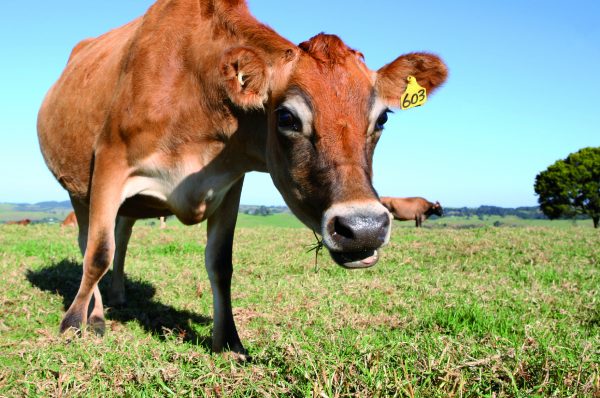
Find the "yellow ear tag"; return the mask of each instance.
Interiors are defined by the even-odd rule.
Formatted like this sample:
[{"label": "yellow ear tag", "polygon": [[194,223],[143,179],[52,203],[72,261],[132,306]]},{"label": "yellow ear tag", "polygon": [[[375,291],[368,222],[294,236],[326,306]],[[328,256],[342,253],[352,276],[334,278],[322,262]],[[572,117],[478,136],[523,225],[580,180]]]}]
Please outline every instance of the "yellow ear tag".
[{"label": "yellow ear tag", "polygon": [[400,101],[401,109],[405,110],[425,104],[427,100],[427,93],[425,88],[419,85],[415,77],[409,75],[407,79],[408,82],[405,93],[403,95]]}]

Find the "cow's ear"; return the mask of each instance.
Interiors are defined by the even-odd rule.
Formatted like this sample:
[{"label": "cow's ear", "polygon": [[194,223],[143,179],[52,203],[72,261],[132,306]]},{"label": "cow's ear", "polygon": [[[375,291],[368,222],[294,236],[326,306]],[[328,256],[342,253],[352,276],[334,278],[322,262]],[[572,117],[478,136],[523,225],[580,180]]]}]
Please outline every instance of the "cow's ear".
[{"label": "cow's ear", "polygon": [[400,100],[406,89],[408,76],[413,76],[417,81],[419,85],[427,89],[427,93],[430,94],[444,83],[448,74],[447,68],[443,61],[437,56],[429,53],[410,53],[399,57],[395,60],[379,69],[377,73],[376,89],[380,97],[388,106],[395,107],[400,107]]},{"label": "cow's ear", "polygon": [[268,67],[262,56],[250,47],[236,47],[226,51],[221,58],[220,67],[221,76],[223,80],[223,84],[227,94],[233,103],[243,108],[262,108],[267,99],[268,91]]}]

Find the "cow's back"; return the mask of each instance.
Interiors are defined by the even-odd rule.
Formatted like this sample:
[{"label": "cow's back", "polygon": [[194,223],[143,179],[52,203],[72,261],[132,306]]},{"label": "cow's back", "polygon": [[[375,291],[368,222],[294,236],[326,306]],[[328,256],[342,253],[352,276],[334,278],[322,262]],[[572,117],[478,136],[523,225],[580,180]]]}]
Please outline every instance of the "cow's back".
[{"label": "cow's back", "polygon": [[[88,199],[95,147],[109,146],[112,152],[123,151],[132,174],[156,176],[158,168],[168,165],[171,169],[177,164],[182,175],[173,176],[166,189],[183,182],[183,173],[194,173],[207,164],[223,149],[223,133],[231,135],[240,127],[225,101],[220,66],[224,49],[254,43],[268,59],[268,64],[288,65],[294,45],[252,17],[243,0],[158,0],[141,18],[95,39],[87,40],[76,46],[63,74],[47,95],[38,117],[38,131],[41,149],[49,168],[62,185],[77,199]],[[204,152],[206,156],[190,155],[194,147]],[[180,208],[182,200],[169,206]],[[135,192],[136,182],[131,182],[131,190]],[[220,182],[224,188],[230,181],[224,180]],[[249,167],[240,164],[238,172]],[[252,164],[252,168],[265,166]],[[195,199],[202,196],[194,193]]]},{"label": "cow's back", "polygon": [[94,145],[107,119],[107,115],[115,92],[130,43],[142,19],[138,19],[130,23],[94,39],[86,39],[75,46],[63,74],[46,95],[38,116],[38,133],[41,150],[50,169],[63,187],[76,197],[85,198],[87,194],[91,172]]}]

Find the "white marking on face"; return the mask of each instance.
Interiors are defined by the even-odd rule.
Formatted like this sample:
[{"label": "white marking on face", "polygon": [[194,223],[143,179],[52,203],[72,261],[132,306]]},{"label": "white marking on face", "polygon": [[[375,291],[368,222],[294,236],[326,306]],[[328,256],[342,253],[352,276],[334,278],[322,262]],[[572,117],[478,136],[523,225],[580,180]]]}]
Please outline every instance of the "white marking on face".
[{"label": "white marking on face", "polygon": [[375,126],[377,121],[384,111],[388,110],[388,106],[379,98],[376,99],[371,109],[369,116],[369,132],[368,130],[369,136],[375,132]]},{"label": "white marking on face", "polygon": [[301,123],[302,131],[299,132],[291,130],[279,130],[286,136],[292,137],[300,135],[309,136],[312,134],[313,114],[310,107],[303,96],[299,94],[293,94],[288,95],[281,107],[288,109],[294,116],[298,118]]}]

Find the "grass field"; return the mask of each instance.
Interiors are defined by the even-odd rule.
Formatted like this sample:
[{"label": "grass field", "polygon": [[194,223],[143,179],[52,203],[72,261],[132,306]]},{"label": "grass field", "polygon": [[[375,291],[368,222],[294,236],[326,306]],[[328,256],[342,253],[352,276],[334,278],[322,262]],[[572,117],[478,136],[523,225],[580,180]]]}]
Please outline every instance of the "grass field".
[{"label": "grass field", "polygon": [[[577,220],[524,219],[512,216],[503,217],[497,216],[486,216],[482,219],[475,217],[446,217],[427,220],[424,224],[424,228],[440,228],[463,229],[486,227],[492,227],[496,225],[503,227],[536,227],[559,228],[584,228],[591,229],[593,226],[591,219]],[[267,216],[260,216],[250,215],[239,213],[237,224],[239,228],[270,227],[301,228],[305,228],[303,224],[291,213],[280,213]],[[415,223],[410,221],[401,222],[395,221],[396,228],[414,228]],[[143,221],[138,221],[138,224],[153,226],[159,225],[157,220],[147,220]],[[178,226],[183,226],[175,218],[171,217],[167,219],[167,225]]]},{"label": "grass field", "polygon": [[[416,230],[407,223],[396,223],[391,242],[377,267],[357,272],[340,269],[323,253],[315,267],[314,252],[307,252],[315,237],[283,215],[278,218],[241,216],[234,247],[235,269],[233,287],[234,311],[241,337],[254,360],[240,364],[228,355],[212,355],[208,349],[211,330],[211,293],[203,262],[206,228],[171,226],[166,230],[140,225],[135,228],[126,265],[128,307],[107,309],[108,331],[103,339],[90,335],[70,340],[56,334],[62,314],[75,295],[81,273],[75,230],[46,225],[0,227],[0,397],[119,396],[182,396],[433,397],[600,397],[600,233],[585,225],[552,227],[442,227],[443,219],[426,223],[433,228]],[[100,286],[105,291],[110,272]]]},{"label": "grass field", "polygon": [[[593,223],[591,219],[575,220],[564,219],[558,220],[536,219],[524,219],[513,216],[499,217],[501,216],[486,216],[481,219],[474,217],[469,218],[465,217],[445,217],[429,220],[424,223],[424,227],[430,227],[434,228],[441,227],[443,228],[448,227],[462,228],[481,227],[498,225],[504,227],[538,227],[561,228],[565,228],[569,229],[574,227],[589,228],[593,228]],[[414,227],[414,223],[410,222],[397,223],[406,227]]]}]

